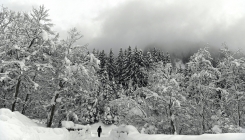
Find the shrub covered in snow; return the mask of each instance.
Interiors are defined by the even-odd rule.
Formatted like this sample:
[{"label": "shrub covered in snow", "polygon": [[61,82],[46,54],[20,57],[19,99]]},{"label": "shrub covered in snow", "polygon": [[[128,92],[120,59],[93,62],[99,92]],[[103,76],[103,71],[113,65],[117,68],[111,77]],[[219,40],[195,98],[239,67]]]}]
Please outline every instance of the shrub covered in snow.
[{"label": "shrub covered in snow", "polygon": [[157,130],[156,126],[152,125],[150,125],[147,123],[142,127],[141,132],[143,134],[156,134],[158,129]]},{"label": "shrub covered in snow", "polygon": [[139,134],[138,130],[133,126],[131,125],[122,125],[117,128],[111,130],[110,137],[111,137],[116,140],[117,139],[121,140],[125,140],[129,139],[128,136],[128,135],[133,134]]}]

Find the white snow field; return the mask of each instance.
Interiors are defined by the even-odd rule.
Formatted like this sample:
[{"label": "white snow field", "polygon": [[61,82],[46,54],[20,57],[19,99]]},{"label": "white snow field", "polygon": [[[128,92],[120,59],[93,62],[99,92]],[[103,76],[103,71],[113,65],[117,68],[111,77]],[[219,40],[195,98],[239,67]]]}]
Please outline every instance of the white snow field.
[{"label": "white snow field", "polygon": [[[85,128],[80,131],[73,131],[69,132],[66,128],[47,128],[36,124],[30,119],[16,111],[12,112],[8,109],[2,108],[0,111],[0,140],[245,140],[245,133],[237,133],[215,134],[206,134],[197,136],[191,135],[173,135],[155,134],[157,135],[140,134],[135,127],[130,125],[122,126],[116,127],[118,126],[112,125],[108,126],[101,123],[99,123],[89,126],[90,125],[84,126],[80,125],[76,127]],[[99,139],[97,136],[97,130],[98,126],[101,126],[103,130],[102,135]]]}]

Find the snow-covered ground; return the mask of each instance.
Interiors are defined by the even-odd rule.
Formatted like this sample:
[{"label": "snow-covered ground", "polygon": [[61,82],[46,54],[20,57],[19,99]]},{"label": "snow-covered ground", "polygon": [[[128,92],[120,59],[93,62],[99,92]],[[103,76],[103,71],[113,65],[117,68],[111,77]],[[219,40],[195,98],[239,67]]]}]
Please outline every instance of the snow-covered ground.
[{"label": "snow-covered ground", "polygon": [[11,112],[10,110],[6,109],[0,109],[0,140],[55,140],[53,139],[60,140],[67,140],[69,135],[69,132],[64,128],[57,128],[51,129],[53,128],[47,128],[39,126],[33,122],[28,118],[18,112]]},{"label": "snow-covered ground", "polygon": [[[108,126],[101,123],[99,123],[86,127],[86,129],[79,131],[73,131],[69,132],[64,128],[48,128],[38,125],[28,118],[18,112],[12,112],[8,109],[1,108],[0,111],[0,140],[245,140],[245,133],[238,133],[216,134],[206,134],[198,136],[176,135],[166,135],[160,134],[156,135],[140,134],[135,127],[130,125],[117,127],[118,126],[112,125]],[[98,126],[101,126],[103,130],[102,135],[99,139],[97,135],[96,129],[97,131]]]}]

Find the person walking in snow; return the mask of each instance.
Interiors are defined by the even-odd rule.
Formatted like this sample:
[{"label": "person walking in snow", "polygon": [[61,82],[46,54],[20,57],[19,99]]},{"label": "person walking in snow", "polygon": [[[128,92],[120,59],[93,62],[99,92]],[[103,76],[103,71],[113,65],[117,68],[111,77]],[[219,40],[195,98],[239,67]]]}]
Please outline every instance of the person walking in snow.
[{"label": "person walking in snow", "polygon": [[98,136],[99,138],[101,133],[102,133],[102,129],[100,125],[98,129],[97,128]]}]

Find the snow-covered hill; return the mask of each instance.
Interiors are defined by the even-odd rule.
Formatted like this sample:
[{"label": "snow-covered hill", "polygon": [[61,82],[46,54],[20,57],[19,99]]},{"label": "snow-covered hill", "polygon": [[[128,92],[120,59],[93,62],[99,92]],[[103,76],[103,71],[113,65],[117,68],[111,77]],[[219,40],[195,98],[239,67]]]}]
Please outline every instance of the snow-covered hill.
[{"label": "snow-covered hill", "polygon": [[[216,134],[206,134],[198,136],[176,135],[166,135],[160,134],[156,135],[140,134],[134,126],[128,125],[118,127],[114,125],[103,125],[102,123],[98,123],[90,126],[91,132],[88,133],[80,131],[73,131],[69,132],[64,128],[46,128],[38,125],[31,120],[25,116],[16,111],[12,112],[8,109],[2,108],[0,111],[0,140],[59,140],[94,140],[98,139],[103,140],[164,140],[222,140],[245,140],[245,133],[238,133]],[[98,126],[102,126],[103,132],[101,138],[98,138],[96,131]]]}]

